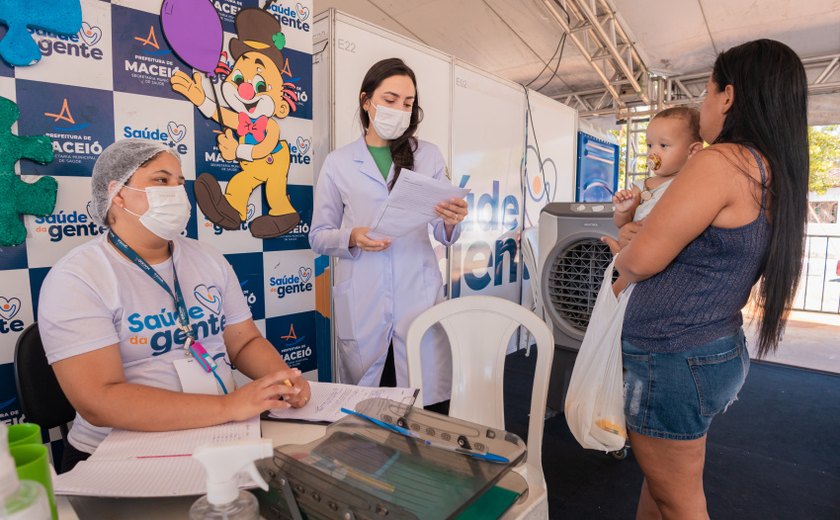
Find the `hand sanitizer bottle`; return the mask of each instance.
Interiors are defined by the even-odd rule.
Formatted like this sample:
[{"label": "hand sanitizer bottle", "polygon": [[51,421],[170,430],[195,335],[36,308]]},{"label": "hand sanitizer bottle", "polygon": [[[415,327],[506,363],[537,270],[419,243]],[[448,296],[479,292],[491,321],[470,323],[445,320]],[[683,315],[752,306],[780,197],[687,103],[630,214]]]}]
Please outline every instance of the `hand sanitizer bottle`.
[{"label": "hand sanitizer bottle", "polygon": [[268,491],[268,484],[263,480],[255,466],[253,461],[273,456],[273,447],[270,439],[236,441],[220,444],[210,444],[199,447],[192,456],[203,464],[207,472],[207,495],[200,498],[190,507],[190,520],[216,519],[221,520],[260,520],[257,498],[253,494],[239,489],[237,475],[241,472],[247,472],[259,487]]},{"label": "hand sanitizer bottle", "polygon": [[38,482],[27,480],[19,481],[15,463],[9,452],[8,443],[8,432],[5,424],[0,424],[0,518],[7,520],[51,520],[51,511],[45,488]]}]

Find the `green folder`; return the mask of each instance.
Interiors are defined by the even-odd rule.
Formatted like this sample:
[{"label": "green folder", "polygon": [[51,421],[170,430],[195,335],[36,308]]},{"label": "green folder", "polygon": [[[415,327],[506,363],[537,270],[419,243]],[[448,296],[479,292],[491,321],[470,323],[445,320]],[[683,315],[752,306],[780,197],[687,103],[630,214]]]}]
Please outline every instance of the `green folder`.
[{"label": "green folder", "polygon": [[502,516],[513,504],[517,499],[519,495],[518,493],[498,486],[494,486],[482,495],[457,517],[460,520],[477,520],[496,519]]}]

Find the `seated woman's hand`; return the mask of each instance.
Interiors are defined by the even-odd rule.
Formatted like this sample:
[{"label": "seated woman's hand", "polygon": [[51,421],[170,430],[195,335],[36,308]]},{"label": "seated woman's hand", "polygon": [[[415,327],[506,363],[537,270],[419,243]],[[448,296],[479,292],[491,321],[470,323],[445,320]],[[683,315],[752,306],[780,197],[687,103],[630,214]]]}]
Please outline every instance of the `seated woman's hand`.
[{"label": "seated woman's hand", "polygon": [[283,400],[295,408],[301,408],[305,406],[309,403],[311,396],[311,390],[308,381],[301,375],[289,380],[293,386],[293,387],[299,389],[299,393],[293,394],[287,394]]},{"label": "seated woman's hand", "polygon": [[[301,373],[297,368],[278,371],[255,380],[241,387],[226,396],[228,398],[227,407],[230,420],[241,421],[249,419],[273,408],[288,408],[293,405],[290,401],[302,392],[301,386],[288,386],[284,381],[296,381],[301,377]],[[307,383],[305,387],[308,396],[309,388]]]}]

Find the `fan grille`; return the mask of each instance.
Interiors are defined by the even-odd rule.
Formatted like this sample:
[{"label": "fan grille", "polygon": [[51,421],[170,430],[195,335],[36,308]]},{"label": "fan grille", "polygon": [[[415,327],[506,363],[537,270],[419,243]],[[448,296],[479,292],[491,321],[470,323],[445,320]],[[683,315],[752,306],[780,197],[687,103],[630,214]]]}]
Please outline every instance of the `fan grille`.
[{"label": "fan grille", "polygon": [[[557,316],[579,331],[585,332],[602,282],[605,270],[613,258],[609,248],[599,240],[592,238],[573,242],[555,256],[547,274],[547,286],[550,302]],[[618,277],[614,272],[613,281]]]}]

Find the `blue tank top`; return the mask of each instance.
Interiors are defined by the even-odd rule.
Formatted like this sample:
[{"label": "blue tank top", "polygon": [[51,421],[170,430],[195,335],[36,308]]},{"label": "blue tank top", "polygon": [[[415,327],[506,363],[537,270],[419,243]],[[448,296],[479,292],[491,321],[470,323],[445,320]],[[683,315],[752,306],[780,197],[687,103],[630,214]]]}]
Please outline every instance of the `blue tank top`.
[{"label": "blue tank top", "polygon": [[758,217],[751,223],[735,228],[709,227],[683,249],[670,265],[661,272],[637,284],[630,298],[624,319],[622,338],[639,348],[651,352],[682,352],[735,333],[742,325],[741,310],[748,300],[752,288],[762,272],[771,237],[771,225],[765,214],[766,192],[766,175],[761,158],[752,148],[748,148],[758,162],[762,181],[761,208]]}]

